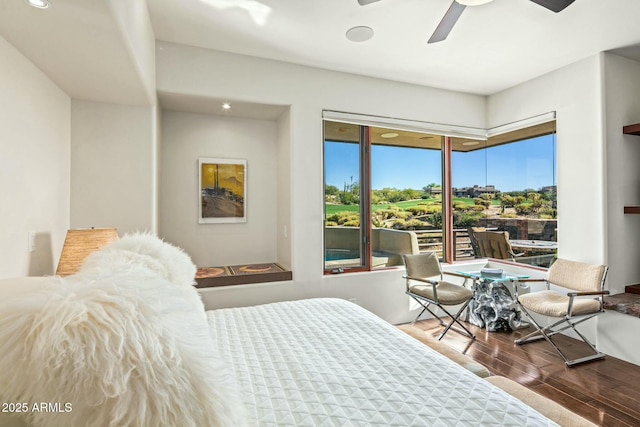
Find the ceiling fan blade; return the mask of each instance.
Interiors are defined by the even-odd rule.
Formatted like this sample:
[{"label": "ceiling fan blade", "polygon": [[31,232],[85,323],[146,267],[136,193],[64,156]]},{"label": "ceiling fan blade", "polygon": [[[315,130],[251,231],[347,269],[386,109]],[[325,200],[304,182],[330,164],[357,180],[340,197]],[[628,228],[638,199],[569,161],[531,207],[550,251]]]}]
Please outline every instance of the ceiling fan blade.
[{"label": "ceiling fan blade", "polygon": [[552,11],[557,13],[563,10],[574,2],[574,0],[531,0],[531,1]]},{"label": "ceiling fan blade", "polygon": [[446,39],[452,29],[456,23],[466,6],[456,2],[457,1],[453,1],[453,2],[438,25],[431,37],[428,41],[428,43],[432,43],[439,42]]},{"label": "ceiling fan blade", "polygon": [[364,6],[378,1],[380,0],[358,0],[359,5]]}]

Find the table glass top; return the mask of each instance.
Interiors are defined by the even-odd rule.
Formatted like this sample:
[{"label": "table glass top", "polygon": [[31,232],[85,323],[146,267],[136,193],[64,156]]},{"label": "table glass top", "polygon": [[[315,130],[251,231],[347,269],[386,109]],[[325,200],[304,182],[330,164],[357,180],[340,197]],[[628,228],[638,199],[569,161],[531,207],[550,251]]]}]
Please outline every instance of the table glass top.
[{"label": "table glass top", "polygon": [[508,273],[498,269],[484,269],[480,271],[457,271],[456,273],[475,279],[490,280],[496,282],[500,282],[523,279],[526,279],[530,277],[529,275]]}]

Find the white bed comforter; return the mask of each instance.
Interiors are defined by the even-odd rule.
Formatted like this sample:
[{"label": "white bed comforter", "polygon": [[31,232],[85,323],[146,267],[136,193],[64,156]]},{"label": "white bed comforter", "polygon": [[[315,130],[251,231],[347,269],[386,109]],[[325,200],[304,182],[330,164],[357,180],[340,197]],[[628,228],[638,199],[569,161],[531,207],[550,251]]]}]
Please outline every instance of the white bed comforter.
[{"label": "white bed comforter", "polygon": [[264,426],[542,426],[555,424],[521,402],[410,337],[368,311],[347,301],[336,299],[312,299],[242,308],[207,311],[212,338],[221,355],[232,368],[253,424]]}]

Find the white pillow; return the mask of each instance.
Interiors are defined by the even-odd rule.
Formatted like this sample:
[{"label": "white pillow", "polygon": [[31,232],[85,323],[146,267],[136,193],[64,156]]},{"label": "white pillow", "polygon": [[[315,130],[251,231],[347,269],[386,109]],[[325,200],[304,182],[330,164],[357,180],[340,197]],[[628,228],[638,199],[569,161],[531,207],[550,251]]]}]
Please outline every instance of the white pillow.
[{"label": "white pillow", "polygon": [[108,274],[116,268],[121,268],[126,265],[132,265],[144,266],[171,282],[182,285],[193,285],[195,280],[196,268],[191,259],[182,249],[162,240],[150,233],[131,233],[111,242],[100,250],[89,255],[82,265],[81,271],[86,272],[93,270],[96,275]]},{"label": "white pillow", "polygon": [[210,426],[236,426],[245,424],[244,412],[230,373],[217,358],[208,330],[203,305],[195,288],[169,281],[148,265],[131,263],[131,257],[124,257],[121,265],[111,264],[111,271],[100,267],[84,269],[78,274],[64,278],[49,278],[40,288],[0,302],[0,402],[56,403],[60,412],[37,412],[30,410],[29,419],[33,425],[45,427],[60,426],[77,427],[110,426],[126,427],[165,426],[195,427]]}]

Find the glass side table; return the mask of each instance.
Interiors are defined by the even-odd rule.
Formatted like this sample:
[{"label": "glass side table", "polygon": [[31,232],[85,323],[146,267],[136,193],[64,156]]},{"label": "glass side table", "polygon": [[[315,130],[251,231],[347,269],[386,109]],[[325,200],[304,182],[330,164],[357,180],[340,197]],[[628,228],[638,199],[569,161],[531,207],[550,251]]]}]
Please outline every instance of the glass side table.
[{"label": "glass side table", "polygon": [[516,275],[503,272],[498,273],[486,274],[480,271],[469,272],[457,271],[457,273],[473,280],[472,286],[473,296],[467,309],[467,321],[474,325],[485,328],[489,331],[509,331],[529,327],[528,323],[522,320],[521,313],[518,309],[515,301],[513,289],[518,285],[518,280],[529,278],[529,275]]}]

